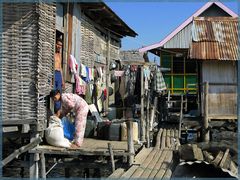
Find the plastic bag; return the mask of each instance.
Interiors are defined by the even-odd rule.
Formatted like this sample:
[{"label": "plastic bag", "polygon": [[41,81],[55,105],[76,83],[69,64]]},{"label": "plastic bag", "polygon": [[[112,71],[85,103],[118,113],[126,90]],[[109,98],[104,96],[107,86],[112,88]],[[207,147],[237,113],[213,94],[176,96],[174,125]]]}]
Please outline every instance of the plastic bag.
[{"label": "plastic bag", "polygon": [[65,117],[63,117],[61,121],[62,121],[63,129],[64,133],[64,137],[70,140],[71,142],[74,138],[75,130],[75,125],[71,122]]}]

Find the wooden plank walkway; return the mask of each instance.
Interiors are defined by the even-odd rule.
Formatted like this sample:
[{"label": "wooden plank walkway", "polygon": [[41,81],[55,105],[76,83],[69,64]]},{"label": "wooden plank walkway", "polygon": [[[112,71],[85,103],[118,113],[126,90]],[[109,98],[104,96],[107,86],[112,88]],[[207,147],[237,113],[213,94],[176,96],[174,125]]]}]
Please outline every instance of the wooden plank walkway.
[{"label": "wooden plank walkway", "polygon": [[156,143],[155,147],[148,148],[144,148],[135,156],[133,165],[126,171],[124,173],[123,169],[119,170],[117,170],[112,174],[108,177],[111,178],[123,178],[127,179],[134,178],[145,178],[149,179],[149,178],[153,179],[164,178],[169,178],[171,177],[174,164],[173,154],[176,149],[177,151],[179,144],[180,146],[178,135],[178,130],[174,128],[160,128],[160,129],[157,135]]},{"label": "wooden plank walkway", "polygon": [[[108,143],[111,143],[114,155],[114,156],[118,156],[129,155],[128,151],[127,142],[125,141],[111,141],[103,140],[88,138],[84,138],[84,142],[80,148],[65,148],[57,147],[49,145],[42,145],[38,146],[30,151],[30,153],[40,153],[49,154],[68,155],[100,155],[109,156],[110,154],[109,155]],[[140,145],[136,144],[134,146],[135,151],[137,151],[140,147]]]}]

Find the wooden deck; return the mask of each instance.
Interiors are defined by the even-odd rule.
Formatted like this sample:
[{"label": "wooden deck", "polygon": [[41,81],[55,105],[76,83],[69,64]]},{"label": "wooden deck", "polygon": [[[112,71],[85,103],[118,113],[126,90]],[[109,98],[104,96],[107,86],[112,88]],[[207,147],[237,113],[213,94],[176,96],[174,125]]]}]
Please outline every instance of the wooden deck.
[{"label": "wooden deck", "polygon": [[176,162],[175,163],[174,156],[174,152],[177,148],[178,150],[179,143],[178,134],[178,130],[169,128],[168,129],[164,128],[161,128],[158,133],[155,147],[147,148],[143,148],[135,157],[135,159],[133,165],[126,171],[125,172],[122,168],[118,169],[109,176],[108,178],[150,178],[154,179],[163,178],[170,178]]},{"label": "wooden deck", "polygon": [[[118,156],[129,155],[127,141],[111,141],[88,138],[85,138],[83,144],[80,148],[65,148],[57,147],[49,145],[40,145],[30,151],[30,153],[39,153],[50,154],[67,155],[71,155],[75,156],[80,155],[98,155],[109,156],[110,154],[109,155],[108,143],[112,143],[111,144],[113,151],[114,156]],[[136,152],[141,146],[142,145],[135,144],[134,148]]]}]

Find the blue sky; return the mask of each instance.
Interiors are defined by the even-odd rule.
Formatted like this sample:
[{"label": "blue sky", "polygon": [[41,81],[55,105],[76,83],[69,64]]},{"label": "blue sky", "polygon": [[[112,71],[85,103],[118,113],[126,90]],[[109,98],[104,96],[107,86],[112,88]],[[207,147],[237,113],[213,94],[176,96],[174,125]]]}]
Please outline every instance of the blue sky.
[{"label": "blue sky", "polygon": [[[159,1],[142,2],[136,1],[120,2],[106,1],[105,3],[139,35],[135,38],[127,37],[122,40],[122,50],[137,49],[143,46],[151,45],[160,41],[189,17],[206,3],[208,1],[188,1],[178,2],[174,1],[176,2],[164,1],[163,2]],[[231,0],[227,1],[220,1],[229,8],[236,13],[238,13],[238,4],[237,0]]]}]

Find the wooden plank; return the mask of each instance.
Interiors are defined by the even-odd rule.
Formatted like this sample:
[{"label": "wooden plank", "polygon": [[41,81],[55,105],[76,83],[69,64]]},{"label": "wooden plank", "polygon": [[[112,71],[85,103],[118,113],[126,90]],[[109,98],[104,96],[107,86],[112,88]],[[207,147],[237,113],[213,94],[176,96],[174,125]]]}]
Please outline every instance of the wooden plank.
[{"label": "wooden plank", "polygon": [[218,166],[224,154],[221,150],[217,155],[216,157],[212,162],[213,165]]},{"label": "wooden plank", "polygon": [[167,150],[163,150],[163,151],[160,157],[155,165],[148,178],[154,178],[155,176],[158,172],[161,167],[164,160],[168,153],[167,154],[168,151]]},{"label": "wooden plank", "polygon": [[149,154],[153,149],[154,148],[143,148],[136,156],[133,163],[135,165],[139,165],[143,163],[146,158],[147,158]]},{"label": "wooden plank", "polygon": [[148,178],[155,166],[162,154],[163,150],[158,150],[158,151],[151,162],[148,166],[144,171],[141,176],[141,178]]},{"label": "wooden plank", "polygon": [[224,165],[228,156],[229,156],[229,149],[228,147],[224,154],[222,159],[221,160],[220,164],[219,165],[222,169]]},{"label": "wooden plank", "polygon": [[125,170],[123,168],[119,168],[113,172],[108,178],[108,179],[115,178],[119,178],[124,174]]},{"label": "wooden plank", "polygon": [[121,179],[130,178],[132,175],[136,170],[139,166],[137,165],[132,165],[134,166],[130,166],[132,167],[127,170],[129,171],[127,171],[120,177]]},{"label": "wooden plank", "polygon": [[136,178],[141,177],[142,174],[145,168],[149,167],[148,166],[151,162],[155,156],[158,151],[155,149],[153,149],[153,150],[148,156],[144,162],[140,165],[140,168],[139,166],[133,174],[132,174],[131,178]]},{"label": "wooden plank", "polygon": [[112,167],[112,172],[116,171],[115,170],[115,165],[114,156],[111,143],[108,143],[108,147],[110,155]]},{"label": "wooden plank", "polygon": [[203,151],[199,148],[198,148],[196,144],[193,144],[192,147],[194,158],[194,159],[202,161],[203,160],[204,160],[202,152]]},{"label": "wooden plank", "polygon": [[163,132],[161,139],[161,148],[159,149],[163,149],[167,146],[165,144],[166,142],[166,130],[164,127]]},{"label": "wooden plank", "polygon": [[230,167],[230,171],[237,176],[238,174],[238,166],[232,161],[231,160]]},{"label": "wooden plank", "polygon": [[163,130],[161,127],[160,130],[158,132],[156,139],[156,143],[155,148],[160,149],[161,135],[162,137]]},{"label": "wooden plank", "polygon": [[214,158],[211,154],[206,151],[203,151],[203,155],[204,155],[206,161],[210,163],[210,162],[214,160]]},{"label": "wooden plank", "polygon": [[[171,129],[170,134],[170,138],[171,146],[176,146],[175,145],[174,134],[174,129]],[[173,148],[174,148],[175,147],[173,147]]]},{"label": "wooden plank", "polygon": [[170,179],[172,174],[172,169],[168,168],[165,173],[163,177],[163,179]]},{"label": "wooden plank", "polygon": [[163,177],[167,169],[170,165],[172,161],[173,153],[170,149],[169,151],[168,149],[166,157],[162,164],[160,169],[154,178],[154,179],[158,179]]},{"label": "wooden plank", "polygon": [[170,129],[167,129],[166,136],[166,147],[169,148],[171,147],[171,143],[170,138],[171,134]]},{"label": "wooden plank", "polygon": [[237,115],[216,115],[212,114],[208,116],[209,119],[212,120],[210,119],[223,120],[229,120],[230,119],[237,120]]}]

